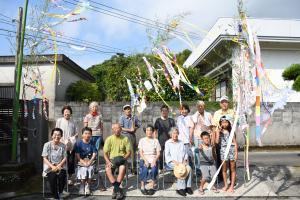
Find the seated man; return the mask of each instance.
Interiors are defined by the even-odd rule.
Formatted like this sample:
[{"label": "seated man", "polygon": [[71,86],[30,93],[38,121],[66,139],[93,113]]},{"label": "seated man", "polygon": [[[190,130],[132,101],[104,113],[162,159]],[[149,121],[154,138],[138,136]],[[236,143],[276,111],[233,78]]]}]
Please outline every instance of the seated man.
[{"label": "seated man", "polygon": [[171,138],[170,139],[166,141],[165,148],[165,160],[168,168],[174,170],[175,166],[180,165],[181,168],[183,164],[184,165],[185,165],[187,173],[187,174],[186,178],[182,179],[177,178],[177,188],[176,192],[180,195],[182,196],[186,196],[186,193],[191,194],[189,195],[193,194],[193,192],[191,188],[191,183],[192,179],[191,168],[188,164],[188,154],[186,150],[186,148],[183,142],[177,139],[179,134],[178,128],[171,128],[170,133]]},{"label": "seated man", "polygon": [[[104,152],[104,157],[106,164],[106,173],[109,180],[114,187],[112,197],[112,199],[122,199],[124,196],[122,189],[121,190],[120,185],[121,183],[124,178],[126,170],[126,163],[128,158],[129,158],[131,151],[131,147],[127,137],[121,135],[121,129],[122,131],[120,124],[117,123],[112,125],[112,129],[113,135],[110,136],[106,139],[103,150]],[[113,174],[116,169],[118,169],[118,176],[116,180],[113,175]]]},{"label": "seated man", "polygon": [[93,145],[91,141],[92,133],[92,129],[85,126],[82,130],[82,139],[75,144],[74,148],[76,157],[79,162],[78,165],[77,178],[81,180],[81,185],[79,190],[79,194],[90,194],[90,189],[89,187],[93,173],[93,165],[95,160],[96,154],[96,150],[95,145]]}]

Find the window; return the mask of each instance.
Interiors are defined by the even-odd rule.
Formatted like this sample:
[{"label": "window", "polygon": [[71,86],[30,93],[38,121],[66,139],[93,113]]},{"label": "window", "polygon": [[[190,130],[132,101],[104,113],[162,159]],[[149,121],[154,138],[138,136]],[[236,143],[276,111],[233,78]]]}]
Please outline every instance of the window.
[{"label": "window", "polygon": [[216,95],[216,101],[220,101],[218,100],[223,96],[227,94],[226,91],[227,91],[226,82],[227,81],[222,81],[216,84],[216,86],[215,95],[216,93],[215,97]]}]

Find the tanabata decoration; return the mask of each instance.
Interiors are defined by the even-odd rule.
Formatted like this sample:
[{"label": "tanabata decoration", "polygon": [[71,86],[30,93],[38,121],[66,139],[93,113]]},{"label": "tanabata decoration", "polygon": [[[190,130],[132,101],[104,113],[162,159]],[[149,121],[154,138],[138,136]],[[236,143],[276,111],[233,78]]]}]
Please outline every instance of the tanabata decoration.
[{"label": "tanabata decoration", "polygon": [[[22,98],[26,101],[26,92],[28,88],[32,89],[34,94],[33,101],[36,106],[37,99],[41,98],[43,102],[44,106],[44,115],[47,119],[48,114],[46,109],[48,101],[44,86],[44,82],[46,79],[39,69],[39,66],[33,66],[34,63],[38,64],[41,60],[46,59],[53,65],[53,72],[52,70],[50,81],[54,81],[55,73],[57,73],[57,84],[60,85],[61,78],[61,74],[59,69],[57,66],[57,56],[58,52],[57,37],[64,35],[53,28],[58,26],[65,22],[76,22],[86,20],[88,20],[84,17],[78,16],[89,7],[89,2],[85,1],[81,1],[73,10],[63,7],[60,0],[51,0],[55,7],[69,12],[66,14],[61,14],[47,13],[41,12],[41,19],[46,17],[60,20],[54,22],[49,19],[49,22],[38,25],[26,25],[26,31],[34,33],[42,33],[36,37],[40,40],[30,40],[31,35],[27,41],[30,48],[30,59],[34,61],[27,63],[24,67],[22,78],[23,87]],[[54,56],[52,60],[44,56],[40,56],[38,48],[41,48],[42,44],[49,50],[54,50]],[[84,51],[86,47],[78,45],[69,45],[68,47],[78,51]],[[28,117],[30,112],[32,112],[28,110],[27,104],[25,104],[25,112],[24,116]],[[33,107],[31,118],[36,118],[34,113],[35,107]],[[48,41],[52,41],[51,43]]]},{"label": "tanabata decoration", "polygon": [[[245,182],[250,180],[249,159],[250,130],[249,119],[248,119],[253,112],[253,105],[255,108],[255,121],[256,125],[255,130],[257,143],[261,146],[262,145],[262,137],[271,121],[272,115],[276,109],[282,109],[286,103],[289,96],[292,92],[290,88],[283,88],[281,89],[275,86],[272,82],[264,68],[260,48],[259,41],[256,34],[252,29],[248,19],[243,9],[243,0],[238,0],[238,4],[239,18],[237,26],[237,36],[232,39],[232,41],[238,43],[238,48],[234,49],[232,63],[232,76],[233,96],[233,100],[236,105],[235,113],[235,122],[238,122],[238,126],[234,123],[231,133],[232,135],[237,127],[237,134],[243,134],[245,141],[244,150]],[[209,191],[211,189],[221,168],[221,166],[217,171],[208,187]],[[232,143],[232,139],[231,137],[226,148],[226,152]],[[227,157],[227,154],[225,154],[225,161]]]}]

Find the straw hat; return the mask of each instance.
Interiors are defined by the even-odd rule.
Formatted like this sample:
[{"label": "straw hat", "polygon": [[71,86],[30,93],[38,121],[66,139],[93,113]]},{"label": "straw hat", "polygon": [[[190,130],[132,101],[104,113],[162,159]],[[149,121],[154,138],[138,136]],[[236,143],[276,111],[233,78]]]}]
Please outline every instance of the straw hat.
[{"label": "straw hat", "polygon": [[175,165],[174,170],[174,174],[176,178],[180,179],[184,179],[188,176],[190,168],[188,168],[184,165],[186,164],[179,163],[181,164]]}]

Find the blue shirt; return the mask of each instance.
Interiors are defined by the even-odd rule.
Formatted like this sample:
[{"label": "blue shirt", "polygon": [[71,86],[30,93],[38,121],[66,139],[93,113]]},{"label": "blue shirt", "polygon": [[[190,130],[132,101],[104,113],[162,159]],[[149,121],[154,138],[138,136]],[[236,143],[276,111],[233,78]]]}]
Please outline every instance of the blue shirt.
[{"label": "blue shirt", "polygon": [[[132,119],[133,121],[132,117],[129,117],[122,115],[119,120],[119,122],[122,128],[130,129],[132,126]],[[135,115],[134,117],[134,121],[135,127],[139,127],[138,128],[141,126],[141,123]],[[125,131],[124,131],[122,131],[123,135],[124,133],[127,134],[129,133]]]},{"label": "blue shirt", "polygon": [[76,143],[74,147],[75,153],[78,153],[79,154],[81,159],[88,158],[90,159],[91,158],[93,153],[97,153],[95,152],[97,151],[95,145],[92,144],[91,141],[88,143],[84,143],[83,140],[81,140],[77,142]]},{"label": "blue shirt", "polygon": [[170,139],[166,141],[165,146],[165,159],[166,163],[169,163],[174,160],[179,162],[183,162],[183,161],[188,159],[188,154],[186,151],[186,150],[185,146],[183,142],[179,140],[176,142],[175,142],[171,139]]}]

